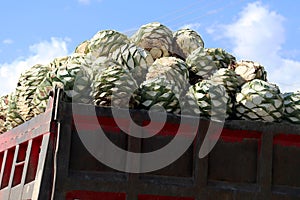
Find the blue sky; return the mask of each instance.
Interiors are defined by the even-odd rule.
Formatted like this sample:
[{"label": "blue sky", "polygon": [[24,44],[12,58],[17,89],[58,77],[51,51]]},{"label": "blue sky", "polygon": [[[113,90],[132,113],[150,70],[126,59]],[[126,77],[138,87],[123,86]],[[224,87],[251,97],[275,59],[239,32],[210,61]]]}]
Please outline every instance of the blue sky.
[{"label": "blue sky", "polygon": [[299,78],[300,70],[300,20],[299,13],[300,1],[288,0],[283,1],[275,0],[256,1],[244,0],[219,0],[211,1],[207,0],[137,1],[95,0],[35,1],[31,0],[25,1],[10,0],[1,2],[0,11],[0,86],[0,95],[6,94],[14,89],[18,78],[21,72],[35,64],[50,62],[53,58],[71,54],[77,45],[83,41],[91,38],[98,30],[113,29],[128,34],[132,33],[144,24],[155,21],[159,21],[174,31],[182,27],[189,27],[197,31],[203,37],[206,47],[221,47],[236,56],[238,60],[244,59],[256,61],[264,65],[268,73],[269,81],[278,84],[283,92],[300,90],[300,82]]}]

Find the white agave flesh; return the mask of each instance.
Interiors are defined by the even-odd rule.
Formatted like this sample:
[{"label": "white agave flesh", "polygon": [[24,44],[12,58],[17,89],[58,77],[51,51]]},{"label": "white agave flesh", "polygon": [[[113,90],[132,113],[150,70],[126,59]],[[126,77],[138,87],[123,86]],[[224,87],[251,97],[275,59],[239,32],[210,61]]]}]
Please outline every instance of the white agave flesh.
[{"label": "white agave flesh", "polygon": [[257,95],[253,95],[252,98],[252,102],[256,105],[260,105],[262,103],[263,99],[261,96]]},{"label": "white agave flesh", "polygon": [[270,116],[264,116],[262,117],[264,121],[270,122],[274,121],[274,118],[273,117],[269,115]]},{"label": "white agave flesh", "polygon": [[[272,121],[280,121],[283,114],[283,100],[282,96],[279,91],[279,89],[276,85],[266,82],[262,80],[255,79],[251,81],[244,84],[241,93],[236,94],[236,99],[237,103],[236,106],[237,116],[247,119],[253,119],[253,111],[257,117],[255,120]],[[241,110],[241,107],[246,108]]]},{"label": "white agave flesh", "polygon": [[254,108],[251,110],[256,113],[258,116],[263,117],[270,115],[263,109],[258,107]]},{"label": "white agave flesh", "polygon": [[258,119],[258,116],[253,112],[249,112],[251,113],[247,113],[247,117],[248,117],[254,120]]}]

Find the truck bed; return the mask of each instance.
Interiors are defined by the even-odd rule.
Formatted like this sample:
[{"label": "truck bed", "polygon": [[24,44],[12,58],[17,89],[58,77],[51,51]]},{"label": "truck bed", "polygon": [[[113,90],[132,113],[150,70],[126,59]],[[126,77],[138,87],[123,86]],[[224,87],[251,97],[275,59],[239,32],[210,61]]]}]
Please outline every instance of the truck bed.
[{"label": "truck bed", "polygon": [[[240,120],[230,120],[226,121],[220,137],[216,145],[207,157],[200,159],[198,155],[200,148],[209,126],[212,122],[204,119],[200,120],[199,128],[193,143],[181,157],[171,164],[162,169],[147,173],[126,173],[111,168],[102,163],[92,156],[80,139],[77,131],[96,132],[101,128],[110,141],[127,151],[136,152],[150,152],[160,148],[167,144],[173,139],[179,124],[185,116],[168,115],[167,122],[158,134],[150,138],[138,138],[127,135],[119,128],[115,122],[110,108],[98,107],[90,105],[68,103],[63,101],[61,90],[56,90],[50,98],[46,112],[0,136],[0,200],[36,199],[43,200],[47,199],[88,200],[179,200],[217,200],[221,199],[246,200],[270,199],[275,200],[300,199],[300,130],[300,126],[284,123],[271,123]],[[149,119],[145,111],[131,109],[130,113],[133,119],[137,119],[140,124],[147,123]],[[98,121],[96,125],[91,119],[96,114]],[[125,118],[122,121],[130,127],[130,120]],[[119,113],[126,112],[120,108]],[[74,116],[76,116],[76,127],[74,121]]]}]

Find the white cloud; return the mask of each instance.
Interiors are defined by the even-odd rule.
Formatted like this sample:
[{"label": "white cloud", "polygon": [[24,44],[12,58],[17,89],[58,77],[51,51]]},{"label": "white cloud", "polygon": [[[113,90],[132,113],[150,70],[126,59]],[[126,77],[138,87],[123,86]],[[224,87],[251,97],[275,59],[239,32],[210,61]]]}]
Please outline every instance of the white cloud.
[{"label": "white cloud", "polygon": [[208,34],[214,34],[216,30],[215,29],[212,25],[211,27],[208,27],[205,29]]},{"label": "white cloud", "polygon": [[6,39],[1,42],[4,44],[11,44],[15,42],[11,39]]},{"label": "white cloud", "polygon": [[296,91],[300,91],[300,82],[299,78],[300,68],[300,62],[294,60],[281,58],[281,65],[276,65],[279,66],[268,71],[272,71],[268,74],[269,80],[275,80],[271,82],[273,82],[280,86],[280,88],[283,92]]},{"label": "white cloud", "polygon": [[281,15],[271,10],[260,2],[255,2],[249,4],[241,11],[237,20],[231,24],[218,26],[219,31],[212,31],[215,27],[210,30],[210,33],[223,33],[221,36],[222,39],[229,38],[233,46],[232,51],[235,56],[239,59],[254,60],[264,65],[268,73],[268,80],[279,85],[282,91],[293,91],[300,90],[300,84],[295,75],[300,73],[300,62],[284,58],[284,57],[281,53],[282,47],[285,41],[285,33],[284,24],[285,18]]},{"label": "white cloud", "polygon": [[52,37],[49,41],[43,41],[36,44],[31,45],[29,48],[31,55],[26,58],[16,58],[13,62],[0,64],[0,96],[7,94],[11,92],[15,89],[18,79],[21,73],[25,70],[36,64],[46,64],[53,60],[54,58],[68,55],[67,43],[71,40],[67,38],[64,39],[60,38],[56,38]]},{"label": "white cloud", "polygon": [[200,23],[190,23],[192,24],[187,24],[180,27],[179,29],[183,29],[186,28],[195,30],[199,28],[201,25]]}]

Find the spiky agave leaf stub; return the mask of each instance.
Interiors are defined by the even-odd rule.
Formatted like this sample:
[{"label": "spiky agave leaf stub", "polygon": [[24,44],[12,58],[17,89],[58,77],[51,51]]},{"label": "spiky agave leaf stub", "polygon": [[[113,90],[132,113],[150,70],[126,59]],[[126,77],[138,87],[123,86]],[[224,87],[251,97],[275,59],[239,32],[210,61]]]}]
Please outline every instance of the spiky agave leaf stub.
[{"label": "spiky agave leaf stub", "polygon": [[292,123],[300,124],[300,91],[296,91],[298,92],[291,92],[283,94],[284,100],[284,119]]},{"label": "spiky agave leaf stub", "polygon": [[69,96],[69,91],[71,91],[73,87],[74,79],[76,76],[76,75],[80,69],[80,65],[76,64],[81,60],[83,59],[83,55],[79,54],[73,54],[66,62],[66,64],[58,67],[53,70],[52,73],[52,81],[58,85],[62,85],[61,86],[65,91],[68,96]]},{"label": "spiky agave leaf stub", "polygon": [[76,47],[74,53],[86,54],[90,52],[89,51],[87,47],[88,46],[90,42],[89,40],[86,40],[84,41]]},{"label": "spiky agave leaf stub", "polygon": [[72,102],[77,103],[85,103],[87,104],[92,103],[91,91],[92,91],[91,85],[94,80],[95,80],[95,76],[103,71],[107,67],[103,64],[107,59],[107,57],[100,57],[96,58],[91,55],[92,54],[89,54],[85,55],[83,60],[77,64],[80,66],[80,69],[76,75],[72,92],[70,95],[72,96]]},{"label": "spiky agave leaf stub", "polygon": [[[174,41],[174,50],[176,54],[178,54],[185,59],[188,56],[195,50],[200,47],[204,47],[204,43],[200,35],[195,31],[190,29],[185,28],[176,31],[173,33]],[[179,48],[179,50],[176,49]]]},{"label": "spiky agave leaf stub", "polygon": [[224,86],[229,94],[236,94],[236,93],[241,85],[240,77],[232,70],[224,68],[222,68],[218,70],[211,76],[210,80],[216,84],[220,84]]},{"label": "spiky agave leaf stub", "polygon": [[205,48],[205,52],[206,51],[208,55],[212,56],[212,58],[214,62],[219,69],[222,68],[227,68],[232,64],[235,62],[236,62],[236,58],[232,55],[224,50],[225,49],[219,48]]},{"label": "spiky agave leaf stub", "polygon": [[6,96],[1,96],[0,99],[0,134],[5,133],[3,132],[7,131],[6,127],[5,126],[5,122],[7,117],[8,107],[8,103],[9,103],[8,101],[9,95],[4,95]]},{"label": "spiky agave leaf stub", "polygon": [[178,114],[180,113],[180,101],[179,103],[180,95],[178,94],[178,90],[176,86],[171,84],[165,79],[161,79],[158,77],[146,81],[141,84],[140,89],[140,103],[142,107],[143,108],[147,110],[158,111],[162,111],[162,108],[166,110],[166,112]]},{"label": "spiky agave leaf stub", "polygon": [[18,100],[16,95],[14,91],[13,93],[9,94],[8,99],[8,104],[6,120],[4,125],[7,130],[9,130],[23,123],[24,123],[24,121],[21,116],[18,109],[17,108],[17,102]]},{"label": "spiky agave leaf stub", "polygon": [[64,65],[65,65],[69,58],[69,56],[61,56],[63,57],[58,57],[52,60],[49,65],[51,69],[59,68],[60,67]]},{"label": "spiky agave leaf stub", "polygon": [[48,72],[51,70],[50,65],[44,65],[36,64],[27,70],[20,76],[16,90],[16,98],[18,99],[17,104],[17,108],[23,120],[26,121],[30,119],[34,116],[32,100],[38,86],[42,81]]},{"label": "spiky agave leaf stub", "polygon": [[252,61],[248,61],[242,60],[243,61],[238,61],[229,67],[232,68],[243,80],[243,82],[248,82],[254,79],[260,79],[266,81],[267,81],[267,73],[265,70],[264,66],[263,66],[258,63]]},{"label": "spiky agave leaf stub", "polygon": [[[83,92],[84,93],[83,89],[87,89],[88,85],[81,85],[82,87],[79,86],[79,82],[78,80],[75,84],[76,79],[82,78],[82,73],[80,73],[81,71],[91,67],[94,61],[94,58],[90,55],[92,54],[83,54],[73,53],[69,58],[65,64],[65,65],[58,67],[51,72],[51,77],[52,77],[51,81],[53,86],[59,86],[64,88],[64,92],[65,92],[69,100],[76,100],[76,101],[84,94],[80,93]],[[78,84],[75,86],[73,85]]]},{"label": "spiky agave leaf stub", "polygon": [[158,59],[149,67],[149,71],[146,76],[146,80],[150,80],[156,78],[163,79],[167,82],[168,82],[172,85],[177,86],[178,90],[183,91],[187,88],[188,84],[189,74],[187,66],[185,62],[178,58],[172,57],[165,57]]},{"label": "spiky agave leaf stub", "polygon": [[97,33],[91,38],[89,43],[86,48],[86,52],[87,52],[91,53],[95,58],[103,56],[107,57],[108,56],[117,49],[124,45],[125,44],[129,44],[130,42],[127,36],[114,30],[102,30],[104,31],[100,31]]},{"label": "spiky agave leaf stub", "polygon": [[[198,83],[197,83],[189,88],[189,92],[186,94],[192,97],[196,102],[199,107],[200,112],[200,116],[204,117],[209,118],[213,117],[214,119],[218,119],[218,116],[223,116],[226,118],[228,118],[232,111],[233,104],[228,94],[223,86],[221,85],[216,84],[209,80],[204,80]],[[188,103],[186,106],[190,106]]]},{"label": "spiky agave leaf stub", "polygon": [[33,108],[33,112],[35,116],[40,114],[44,112],[47,107],[49,96],[50,91],[54,90],[53,89],[52,83],[50,78],[49,77],[49,73],[48,76],[45,77],[41,83],[37,88],[35,95],[34,94],[32,102]]},{"label": "spiky agave leaf stub", "polygon": [[205,79],[209,78],[214,72],[218,70],[218,68],[214,61],[212,56],[207,53],[204,48],[201,47],[195,50],[187,57],[186,62],[190,71],[194,73],[196,75],[201,77]]},{"label": "spiky agave leaf stub", "polygon": [[180,107],[180,99],[185,92],[188,87],[188,79],[189,75],[187,67],[184,61],[178,58],[172,57],[165,57],[157,59],[149,68],[149,71],[146,76],[146,81],[143,82],[140,87],[141,93],[141,103],[142,107],[148,110],[156,110],[160,111],[163,107],[167,112],[179,114],[181,110]]},{"label": "spiky agave leaf stub", "polygon": [[173,51],[173,37],[172,32],[170,29],[163,25],[157,22],[153,22],[155,23],[151,23],[141,26],[140,28],[131,38],[132,41],[138,46],[144,48],[144,49],[149,51],[153,58],[155,59],[163,57],[167,57],[171,55]]},{"label": "spiky agave leaf stub", "polygon": [[[62,88],[65,86],[57,80],[57,76],[54,72],[58,69],[64,67],[70,56],[64,56],[56,58],[51,62],[47,65],[42,65],[38,64],[33,66],[22,74],[19,79],[15,94],[17,99],[16,103],[17,109],[23,121],[27,121],[36,115],[42,113],[45,109],[47,104],[48,98],[48,93],[42,92],[43,84],[42,84],[46,78],[51,86],[51,89],[48,88],[47,91],[48,92],[52,89],[52,85],[58,84]],[[39,97],[40,94],[43,94],[43,96]]]},{"label": "spiky agave leaf stub", "polygon": [[251,81],[246,83],[242,87],[241,92],[236,94],[236,112],[237,116],[243,119],[265,121],[271,122],[276,121],[281,121],[284,110],[283,102],[283,98],[278,87],[276,85],[257,79]]},{"label": "spiky agave leaf stub", "polygon": [[148,72],[148,68],[152,65],[154,61],[151,54],[145,50],[139,47],[138,47],[134,44],[125,44],[112,53],[110,57],[115,60],[117,61],[128,70],[132,73],[133,77],[137,80],[138,84],[145,80],[146,73]]},{"label": "spiky agave leaf stub", "polygon": [[95,105],[108,106],[131,108],[133,108],[137,106],[139,102],[138,102],[134,92],[138,87],[137,83],[128,70],[125,70],[120,64],[113,60],[108,60],[105,62],[106,68],[102,73],[97,74],[93,83],[92,84],[92,90],[91,95],[94,99],[93,101]]}]

